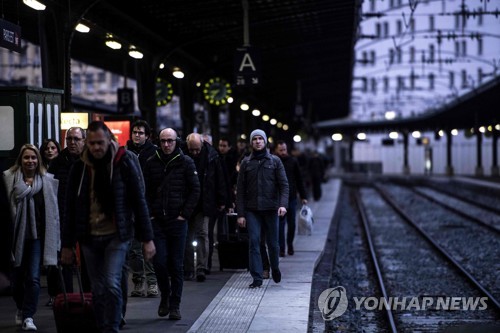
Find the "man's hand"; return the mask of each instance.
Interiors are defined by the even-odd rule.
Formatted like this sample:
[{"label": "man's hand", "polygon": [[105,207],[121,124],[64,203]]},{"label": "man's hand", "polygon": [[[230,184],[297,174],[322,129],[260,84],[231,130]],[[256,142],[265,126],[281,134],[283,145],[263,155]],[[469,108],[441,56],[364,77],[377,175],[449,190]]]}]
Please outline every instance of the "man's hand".
[{"label": "man's hand", "polygon": [[65,265],[68,265],[73,264],[74,258],[74,253],[73,249],[64,247],[61,250],[61,263]]},{"label": "man's hand", "polygon": [[246,227],[246,221],[245,217],[238,217],[237,220],[238,226],[243,228]]},{"label": "man's hand", "polygon": [[155,255],[156,251],[154,243],[151,239],[150,241],[146,242],[143,243],[143,255],[145,260],[148,261]]},{"label": "man's hand", "polygon": [[278,215],[281,217],[285,215],[287,211],[285,207],[279,207],[278,211]]}]

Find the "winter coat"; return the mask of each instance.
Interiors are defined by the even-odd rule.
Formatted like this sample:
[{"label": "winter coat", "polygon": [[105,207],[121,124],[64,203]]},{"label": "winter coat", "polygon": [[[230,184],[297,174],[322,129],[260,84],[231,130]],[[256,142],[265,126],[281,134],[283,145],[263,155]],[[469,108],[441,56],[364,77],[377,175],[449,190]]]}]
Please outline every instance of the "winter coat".
[{"label": "winter coat", "polygon": [[280,158],[284,166],[289,186],[289,199],[291,200],[296,198],[298,193],[301,199],[307,199],[307,194],[305,189],[303,180],[299,165],[297,161],[294,157],[290,156],[283,157],[285,158]]},{"label": "winter coat", "polygon": [[252,153],[248,158],[243,159],[238,176],[237,185],[237,209],[238,217],[243,217],[246,210],[264,211],[267,210],[276,210],[280,207],[288,207],[289,191],[289,187],[283,164],[279,158],[266,152],[265,158],[260,159],[256,159]]},{"label": "winter coat", "polygon": [[198,202],[200,195],[200,185],[195,165],[192,159],[177,148],[168,158],[161,149],[157,149],[156,153],[147,161],[144,170],[144,175],[146,187],[146,195],[148,206],[152,216],[157,220],[168,221],[175,220],[179,215],[186,219],[190,218]]},{"label": "winter coat", "polygon": [[[112,152],[112,162],[109,167],[113,194],[113,220],[116,225],[120,241],[130,241],[134,236],[138,240],[144,242],[153,240],[153,233],[145,197],[144,182],[137,156],[112,142],[110,148]],[[90,236],[90,225],[89,221],[90,211],[91,166],[88,160],[88,153],[86,149],[82,155],[82,159],[76,162],[71,170],[68,178],[67,203],[65,218],[63,225],[63,236],[62,243],[63,247],[73,247],[77,241],[85,242]]]}]

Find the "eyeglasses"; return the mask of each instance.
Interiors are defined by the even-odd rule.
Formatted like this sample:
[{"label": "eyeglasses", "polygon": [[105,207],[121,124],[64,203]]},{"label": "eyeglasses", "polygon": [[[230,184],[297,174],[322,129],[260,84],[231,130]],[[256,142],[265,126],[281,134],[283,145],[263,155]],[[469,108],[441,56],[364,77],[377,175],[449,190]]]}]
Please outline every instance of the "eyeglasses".
[{"label": "eyeglasses", "polygon": [[143,131],[134,131],[132,132],[134,135],[138,135],[141,136],[145,134],[145,132]]},{"label": "eyeglasses", "polygon": [[165,143],[169,145],[170,145],[176,141],[177,140],[171,139],[160,139],[161,144],[165,144]]},{"label": "eyeglasses", "polygon": [[71,142],[79,142],[84,139],[81,138],[73,137],[66,137],[66,141]]}]

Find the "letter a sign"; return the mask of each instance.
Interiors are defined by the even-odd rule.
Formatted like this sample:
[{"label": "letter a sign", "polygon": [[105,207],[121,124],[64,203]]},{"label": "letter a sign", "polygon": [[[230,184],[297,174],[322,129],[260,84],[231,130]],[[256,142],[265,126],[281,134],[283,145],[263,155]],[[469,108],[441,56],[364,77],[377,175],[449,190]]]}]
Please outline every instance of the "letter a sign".
[{"label": "letter a sign", "polygon": [[237,86],[255,86],[260,84],[260,56],[258,52],[255,48],[249,47],[243,47],[237,49],[235,55],[235,81]]}]

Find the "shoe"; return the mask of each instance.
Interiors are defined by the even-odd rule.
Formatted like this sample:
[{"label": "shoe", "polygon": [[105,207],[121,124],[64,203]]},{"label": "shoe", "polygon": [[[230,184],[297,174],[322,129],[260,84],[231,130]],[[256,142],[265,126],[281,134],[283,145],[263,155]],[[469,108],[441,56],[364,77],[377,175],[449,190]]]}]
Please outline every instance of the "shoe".
[{"label": "shoe", "polygon": [[121,331],[126,324],[126,321],[122,315],[122,317],[119,325],[119,328]]},{"label": "shoe", "polygon": [[169,303],[168,299],[162,299],[159,306],[158,311],[158,316],[163,317],[167,316],[168,315],[170,311],[169,310]]},{"label": "shoe", "polygon": [[175,309],[170,309],[169,321],[170,320],[180,320],[182,317],[179,309],[177,308]]},{"label": "shoe", "polygon": [[37,329],[37,328],[33,322],[33,319],[31,318],[26,318],[23,322],[22,326],[22,330],[25,331],[36,331]]},{"label": "shoe", "polygon": [[49,297],[49,299],[45,305],[45,306],[50,307],[52,307],[54,304],[54,299],[56,298],[52,297]]},{"label": "shoe", "polygon": [[16,325],[18,325],[18,326],[23,324],[23,321],[22,316],[23,318],[22,310],[20,310],[18,309],[16,313],[15,320]]},{"label": "shoe", "polygon": [[147,297],[155,297],[159,295],[158,286],[157,284],[152,284],[148,286],[147,295]]},{"label": "shoe", "polygon": [[256,288],[260,288],[262,285],[262,281],[253,281],[253,283],[249,285],[249,288],[253,289]]},{"label": "shoe", "polygon": [[143,282],[139,282],[141,283],[134,283],[134,290],[132,291],[130,296],[133,297],[142,297],[144,296],[144,292],[143,288],[144,286]]},{"label": "shoe", "polygon": [[192,272],[184,272],[184,281],[192,281],[194,277],[194,273]]},{"label": "shoe", "polygon": [[285,257],[285,251],[283,250],[282,252],[280,249],[279,256],[280,257]]},{"label": "shoe", "polygon": [[291,246],[288,246],[288,255],[294,255],[294,250],[293,245],[289,245]]},{"label": "shoe", "polygon": [[206,279],[205,273],[203,272],[199,272],[198,274],[197,272],[196,280],[199,282],[204,282]]},{"label": "shoe", "polygon": [[263,270],[263,274],[262,275],[263,279],[269,279],[270,275],[269,270]]},{"label": "shoe", "polygon": [[272,278],[275,283],[279,283],[281,280],[281,273],[279,269],[274,269],[276,270],[272,270]]}]

